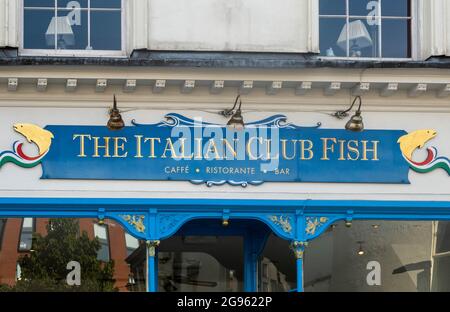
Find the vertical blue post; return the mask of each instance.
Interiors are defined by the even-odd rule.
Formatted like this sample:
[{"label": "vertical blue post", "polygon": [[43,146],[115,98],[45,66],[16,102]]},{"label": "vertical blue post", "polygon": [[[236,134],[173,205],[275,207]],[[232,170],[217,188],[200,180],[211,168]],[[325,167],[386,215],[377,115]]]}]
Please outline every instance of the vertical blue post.
[{"label": "vertical blue post", "polygon": [[157,251],[156,249],[160,242],[159,240],[148,240],[146,245],[147,247],[146,253],[147,255],[147,291],[150,292],[157,292],[158,290],[158,286],[157,263]]},{"label": "vertical blue post", "polygon": [[304,290],[303,281],[304,283],[303,266],[303,258],[304,250],[307,245],[307,242],[294,241],[291,245],[291,249],[292,249],[295,255],[296,259],[297,281],[297,289],[296,287],[297,292],[303,292]]},{"label": "vertical blue post", "polygon": [[146,244],[147,273],[147,292],[158,292],[158,265],[157,248],[161,242],[156,238],[160,237],[158,235],[157,219],[158,211],[154,208],[149,209],[147,225],[148,229],[148,238]]},{"label": "vertical blue post", "polygon": [[303,276],[303,258],[298,258],[300,259],[296,259],[297,273],[297,292],[302,292],[304,291],[303,286],[304,277]]},{"label": "vertical blue post", "polygon": [[257,292],[257,274],[258,256],[255,251],[254,244],[254,237],[245,233],[244,240],[244,292]]},{"label": "vertical blue post", "polygon": [[306,220],[304,214],[304,210],[306,206],[307,200],[302,209],[296,211],[296,221],[295,238],[297,239],[292,242],[290,247],[294,253],[296,259],[297,281],[297,292],[304,292],[304,282],[303,261],[304,251],[308,243],[305,236],[305,230]]}]

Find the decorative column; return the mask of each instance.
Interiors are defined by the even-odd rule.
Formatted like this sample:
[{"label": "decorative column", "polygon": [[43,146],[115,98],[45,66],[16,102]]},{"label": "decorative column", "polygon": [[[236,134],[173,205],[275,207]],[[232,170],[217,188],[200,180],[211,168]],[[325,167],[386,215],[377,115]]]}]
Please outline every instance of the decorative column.
[{"label": "decorative column", "polygon": [[158,283],[157,260],[158,262],[157,253],[157,248],[161,242],[158,240],[147,240],[146,244],[147,270],[147,292],[158,292]]},{"label": "decorative column", "polygon": [[293,241],[290,246],[296,258],[297,280],[297,292],[302,292],[304,291],[303,282],[303,259],[304,251],[308,244],[307,242],[297,241]]}]

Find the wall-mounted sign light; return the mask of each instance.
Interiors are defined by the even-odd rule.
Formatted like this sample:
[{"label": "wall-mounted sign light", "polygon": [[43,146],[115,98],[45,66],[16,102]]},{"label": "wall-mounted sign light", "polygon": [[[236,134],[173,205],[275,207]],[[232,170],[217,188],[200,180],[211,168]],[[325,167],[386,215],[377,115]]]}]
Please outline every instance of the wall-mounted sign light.
[{"label": "wall-mounted sign light", "polygon": [[348,116],[348,112],[352,109],[358,99],[359,103],[358,108],[356,112],[345,125],[345,129],[353,131],[359,132],[364,130],[364,126],[363,121],[361,114],[361,109],[362,101],[360,96],[356,96],[351,105],[347,110],[335,112],[333,115],[338,118],[341,119]]},{"label": "wall-mounted sign light", "polygon": [[[236,98],[234,105],[231,109],[224,110],[220,112],[220,114],[226,117],[231,117],[227,124],[228,127],[237,130],[243,130],[245,125],[244,122],[241,112],[241,108],[242,102],[239,94]],[[237,109],[236,108],[238,102],[239,100],[239,105]]]},{"label": "wall-mounted sign light", "polygon": [[120,112],[117,107],[117,104],[115,94],[114,96],[113,107],[109,112],[110,117],[107,123],[107,125],[108,129],[113,130],[119,130],[123,128],[124,126],[124,122],[121,116]]}]

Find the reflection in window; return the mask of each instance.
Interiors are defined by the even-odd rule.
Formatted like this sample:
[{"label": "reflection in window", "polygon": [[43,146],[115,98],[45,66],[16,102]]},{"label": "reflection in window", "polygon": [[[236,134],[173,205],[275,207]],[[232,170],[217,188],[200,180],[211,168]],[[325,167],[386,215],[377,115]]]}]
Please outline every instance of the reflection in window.
[{"label": "reflection in window", "polygon": [[16,267],[16,272],[15,279],[16,281],[20,281],[22,278],[22,269],[19,262],[18,264],[17,262]]},{"label": "reflection in window", "polygon": [[110,50],[117,51],[121,50],[122,41],[121,26],[121,0],[79,0],[75,1],[51,0],[42,1],[30,0],[24,0],[24,41],[23,45],[25,49],[87,50]]},{"label": "reflection in window", "polygon": [[19,251],[30,251],[32,247],[32,243],[33,235],[35,228],[35,220],[32,218],[24,218],[22,222],[22,226],[20,234],[19,249]]},{"label": "reflection in window", "polygon": [[320,0],[320,7],[319,11],[320,17],[320,47],[321,55],[331,57],[407,58],[411,57],[410,44],[411,13],[409,0]]},{"label": "reflection in window", "polygon": [[161,242],[158,254],[158,269],[159,291],[168,292],[202,291],[209,292],[231,292],[242,291],[243,283],[243,238],[235,236],[197,236],[174,236]]},{"label": "reflection in window", "polygon": [[[304,261],[304,291],[376,291],[426,292],[430,291],[431,282],[435,277],[432,273],[431,253],[433,232],[432,222],[400,221],[354,221],[351,227],[346,227],[343,222],[337,223],[319,237],[311,241],[305,252]],[[444,279],[448,279],[448,274]]]},{"label": "reflection in window", "polygon": [[2,249],[2,245],[4,233],[5,228],[7,219],[0,219],[0,250]]},{"label": "reflection in window", "polygon": [[[125,260],[125,252],[126,246],[123,238],[125,232],[121,226],[110,220],[108,226],[93,226],[93,219],[76,219],[66,218],[54,219],[26,218],[25,220],[19,219],[8,219],[7,223],[8,227],[4,232],[3,247],[0,251],[0,292],[5,291],[127,291],[139,290],[144,291],[146,278],[145,269],[137,275],[133,276]],[[67,280],[68,273],[74,270],[73,262],[71,271],[67,269],[67,264],[74,261],[79,262],[81,269],[81,285],[70,284]],[[25,236],[29,237],[32,233],[32,250],[28,252],[17,252],[18,247]],[[140,288],[134,287],[132,277]],[[28,235],[21,235],[22,227]],[[145,252],[139,255],[143,256],[145,261]],[[0,218],[0,225],[5,223]],[[110,262],[104,262],[110,257]]]},{"label": "reflection in window", "polygon": [[289,242],[278,237],[273,234],[271,234],[268,239],[260,259],[258,273],[259,271],[258,282],[258,288],[260,292],[286,292],[296,288],[296,273],[295,258],[292,253],[289,246]]},{"label": "reflection in window", "polygon": [[450,222],[446,221],[447,222],[434,222],[434,231],[435,235],[433,235],[434,240],[433,243],[433,268],[432,291],[441,291],[446,292],[450,291]]},{"label": "reflection in window", "polygon": [[127,233],[125,233],[125,240],[126,244],[127,256],[130,256],[139,246],[139,240],[136,238]]},{"label": "reflection in window", "polygon": [[95,223],[94,226],[94,233],[95,237],[99,240],[101,246],[97,254],[97,259],[103,261],[108,262],[110,259],[110,252],[109,247],[108,232],[107,225],[104,224],[102,225]]}]

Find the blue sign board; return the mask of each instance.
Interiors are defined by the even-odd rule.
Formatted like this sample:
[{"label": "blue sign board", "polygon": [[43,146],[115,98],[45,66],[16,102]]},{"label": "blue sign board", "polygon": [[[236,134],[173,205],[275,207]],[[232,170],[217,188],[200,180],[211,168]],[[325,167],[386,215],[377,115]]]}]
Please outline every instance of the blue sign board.
[{"label": "blue sign board", "polygon": [[403,157],[397,140],[407,132],[400,130],[366,130],[358,133],[340,129],[323,129],[318,125],[314,127],[304,127],[286,123],[286,116],[276,115],[261,121],[247,124],[243,131],[230,130],[223,126],[190,119],[178,114],[167,114],[167,121],[148,125],[135,123],[120,130],[112,131],[105,126],[50,125],[44,128],[53,135],[51,146],[42,161],[43,172],[42,179],[92,179],[115,180],[177,180],[190,181],[197,184],[218,185],[226,183],[245,186],[249,184],[257,185],[267,181],[276,182],[337,182],[360,183],[409,183],[408,178],[409,165]]}]

